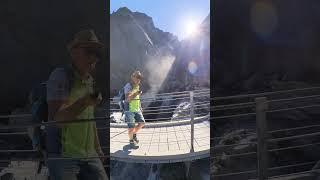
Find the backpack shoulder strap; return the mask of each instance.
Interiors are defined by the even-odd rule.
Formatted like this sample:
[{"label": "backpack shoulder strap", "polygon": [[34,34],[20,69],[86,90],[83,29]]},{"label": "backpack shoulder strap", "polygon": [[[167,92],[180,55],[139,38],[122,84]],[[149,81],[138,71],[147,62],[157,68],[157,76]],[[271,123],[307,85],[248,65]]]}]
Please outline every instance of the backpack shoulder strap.
[{"label": "backpack shoulder strap", "polygon": [[130,87],[128,88],[132,89],[132,87],[131,83],[126,83],[124,87],[122,88],[125,89],[126,87]]},{"label": "backpack shoulder strap", "polygon": [[126,83],[125,86],[122,87],[123,94],[124,94],[126,100],[126,94],[125,89],[127,88],[132,89],[132,87],[130,83]]},{"label": "backpack shoulder strap", "polygon": [[63,68],[65,72],[68,83],[69,91],[70,91],[74,82],[74,74],[73,69],[71,64],[69,65],[63,67]]}]

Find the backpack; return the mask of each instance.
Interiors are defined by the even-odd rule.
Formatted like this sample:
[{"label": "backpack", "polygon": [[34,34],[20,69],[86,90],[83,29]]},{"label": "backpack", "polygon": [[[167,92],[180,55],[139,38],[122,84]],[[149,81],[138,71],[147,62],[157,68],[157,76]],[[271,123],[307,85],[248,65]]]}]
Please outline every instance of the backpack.
[{"label": "backpack", "polygon": [[[48,114],[47,93],[47,83],[41,83],[41,84],[33,88],[30,95],[32,120],[33,123],[37,124],[48,121]],[[46,149],[45,144],[46,146],[45,137],[45,126],[35,126],[31,128],[31,137],[33,148],[41,151],[45,151]],[[68,82],[70,84],[69,86],[71,89],[71,84],[73,84],[74,75],[71,66],[67,66],[63,68],[67,76]]]},{"label": "backpack", "polygon": [[119,97],[118,102],[118,106],[119,104],[120,109],[122,112],[123,114],[125,110],[125,97],[124,88],[122,88],[119,90],[118,97]]},{"label": "backpack", "polygon": [[[33,88],[31,92],[31,108],[32,122],[35,123],[47,122],[48,114],[48,109],[46,99],[46,83],[42,83],[35,87]],[[40,126],[34,126],[30,129],[31,131],[31,135],[32,145],[34,149],[44,148],[45,147],[40,147],[40,143],[42,145],[44,144],[39,142],[44,141],[43,134],[44,127]]]},{"label": "backpack", "polygon": [[126,101],[125,96],[125,90],[124,92],[125,87],[126,86],[122,87],[119,91],[118,96],[119,100],[118,98],[118,104],[120,108],[120,109],[122,112],[123,115],[124,113],[124,112],[129,110],[129,103]]}]

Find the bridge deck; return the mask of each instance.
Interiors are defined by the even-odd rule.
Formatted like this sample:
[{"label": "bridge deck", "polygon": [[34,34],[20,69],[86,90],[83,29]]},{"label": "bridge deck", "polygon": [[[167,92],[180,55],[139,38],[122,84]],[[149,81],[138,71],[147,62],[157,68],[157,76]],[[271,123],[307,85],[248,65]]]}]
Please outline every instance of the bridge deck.
[{"label": "bridge deck", "polygon": [[210,125],[209,121],[202,121],[194,124],[194,152],[190,153],[191,139],[191,126],[189,120],[189,124],[183,124],[171,126],[153,127],[152,126],[143,128],[138,134],[139,143],[137,148],[132,148],[129,146],[128,139],[127,128],[123,127],[111,127],[110,132],[110,151],[111,159],[122,161],[131,162],[157,163],[180,162],[209,157],[210,143]]}]

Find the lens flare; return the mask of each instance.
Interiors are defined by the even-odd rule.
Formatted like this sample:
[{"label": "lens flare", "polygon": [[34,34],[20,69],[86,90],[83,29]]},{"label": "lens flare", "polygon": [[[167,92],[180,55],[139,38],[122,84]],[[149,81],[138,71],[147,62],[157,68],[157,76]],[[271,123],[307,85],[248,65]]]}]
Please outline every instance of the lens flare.
[{"label": "lens flare", "polygon": [[272,4],[268,2],[257,2],[251,9],[251,23],[253,30],[258,36],[262,38],[266,38],[270,36],[273,33],[277,26],[278,22],[278,18],[276,10]]},{"label": "lens flare", "polygon": [[193,61],[191,61],[190,63],[189,61],[188,68],[188,69],[191,74],[195,74],[196,73],[198,69],[198,65]]}]

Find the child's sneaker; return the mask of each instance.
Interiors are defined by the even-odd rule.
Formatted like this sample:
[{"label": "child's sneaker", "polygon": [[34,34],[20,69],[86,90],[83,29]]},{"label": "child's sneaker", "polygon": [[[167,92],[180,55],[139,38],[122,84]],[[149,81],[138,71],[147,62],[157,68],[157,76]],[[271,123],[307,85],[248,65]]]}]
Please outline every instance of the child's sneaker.
[{"label": "child's sneaker", "polygon": [[131,140],[129,140],[130,146],[134,148],[138,145],[137,144],[133,139]]},{"label": "child's sneaker", "polygon": [[139,139],[138,141],[137,136],[136,134],[133,134],[133,140],[137,143],[139,143]]}]

